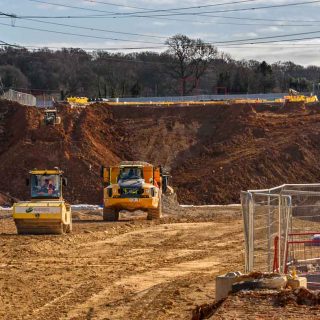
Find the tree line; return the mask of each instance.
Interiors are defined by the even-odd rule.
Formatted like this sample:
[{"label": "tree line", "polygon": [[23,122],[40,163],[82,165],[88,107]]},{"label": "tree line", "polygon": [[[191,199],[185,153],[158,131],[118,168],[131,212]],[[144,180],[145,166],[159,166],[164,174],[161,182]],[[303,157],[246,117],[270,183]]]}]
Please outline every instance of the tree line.
[{"label": "tree line", "polygon": [[15,89],[36,94],[49,93],[54,93],[59,95],[61,99],[71,95],[94,97],[127,97],[188,95],[203,94],[287,92],[290,88],[302,92],[310,92],[318,88],[320,80],[320,67],[316,66],[305,67],[289,61],[270,64],[264,61],[260,62],[255,60],[235,60],[229,55],[218,51],[216,47],[206,43],[199,39],[191,39],[184,35],[175,35],[167,40],[168,49],[163,52],[146,51],[131,53],[113,53],[102,51],[87,52],[83,49],[67,48],[56,50],[43,49],[37,50],[29,50],[25,48],[7,47],[0,48],[0,78],[5,89]]}]

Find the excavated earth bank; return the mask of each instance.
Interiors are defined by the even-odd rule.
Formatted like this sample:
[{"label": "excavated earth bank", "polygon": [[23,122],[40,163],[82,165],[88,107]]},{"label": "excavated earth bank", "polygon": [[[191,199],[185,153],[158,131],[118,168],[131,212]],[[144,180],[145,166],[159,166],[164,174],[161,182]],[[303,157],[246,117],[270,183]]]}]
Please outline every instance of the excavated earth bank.
[{"label": "excavated earth bank", "polygon": [[0,100],[0,178],[2,182],[0,192],[5,195],[21,199],[28,198],[28,190],[24,182],[30,168],[49,168],[55,166],[62,168],[69,179],[69,185],[65,191],[65,198],[73,203],[101,203],[101,181],[99,175],[101,164],[108,165],[115,164],[121,160],[141,160],[163,165],[171,171],[173,185],[178,195],[179,202],[186,204],[222,204],[239,202],[239,191],[243,189],[268,187],[284,183],[319,182],[320,174],[318,167],[320,152],[320,105],[302,106],[241,105],[187,106],[136,106],[98,104],[76,110],[65,106],[60,106],[61,125],[53,127],[42,124],[40,111],[32,107],[25,107],[15,103]]}]

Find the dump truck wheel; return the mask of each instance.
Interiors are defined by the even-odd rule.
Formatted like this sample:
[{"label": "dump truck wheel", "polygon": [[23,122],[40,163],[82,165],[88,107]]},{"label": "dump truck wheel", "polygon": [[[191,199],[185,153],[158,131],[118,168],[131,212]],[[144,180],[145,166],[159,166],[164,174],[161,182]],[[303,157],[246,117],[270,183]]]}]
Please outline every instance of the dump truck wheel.
[{"label": "dump truck wheel", "polygon": [[119,219],[119,211],[115,210],[117,209],[109,208],[104,208],[103,211],[103,220],[106,221],[118,221]]},{"label": "dump truck wheel", "polygon": [[162,217],[162,204],[160,200],[159,203],[158,208],[153,209],[149,209],[148,212],[147,218],[148,220],[159,219]]}]

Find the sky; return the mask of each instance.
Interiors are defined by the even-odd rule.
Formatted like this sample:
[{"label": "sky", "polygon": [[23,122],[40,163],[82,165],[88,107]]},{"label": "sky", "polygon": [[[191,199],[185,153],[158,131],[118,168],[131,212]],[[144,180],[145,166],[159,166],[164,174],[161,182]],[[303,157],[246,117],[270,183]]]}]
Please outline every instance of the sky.
[{"label": "sky", "polygon": [[[320,65],[320,0],[219,0],[203,1],[187,0],[183,1],[173,0],[63,0],[0,0],[0,13],[18,16],[14,18],[0,14],[0,41],[21,46],[58,48],[65,47],[74,47],[86,49],[107,49],[113,52],[119,51],[124,52],[145,50],[162,51],[166,49],[165,40],[176,34],[184,34],[191,38],[199,38],[216,46],[220,52],[229,53],[233,59],[253,59],[270,63],[289,60],[301,65]],[[267,6],[274,6],[271,8],[262,8]]]}]

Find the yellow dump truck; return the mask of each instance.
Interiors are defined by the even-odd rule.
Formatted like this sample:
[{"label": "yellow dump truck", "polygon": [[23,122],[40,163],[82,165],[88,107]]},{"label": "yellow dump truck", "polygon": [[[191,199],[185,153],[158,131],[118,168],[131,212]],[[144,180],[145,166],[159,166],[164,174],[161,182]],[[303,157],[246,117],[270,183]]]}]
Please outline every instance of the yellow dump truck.
[{"label": "yellow dump truck", "polygon": [[50,170],[39,170],[35,169],[30,172],[30,178],[26,179],[27,185],[31,186],[31,200],[19,202],[13,205],[13,216],[18,234],[59,234],[71,232],[72,228],[71,206],[64,201],[62,194],[62,188],[67,185],[67,179],[63,177],[63,171],[57,168]]},{"label": "yellow dump truck", "polygon": [[137,161],[125,161],[116,166],[108,167],[102,167],[101,174],[103,179],[104,187],[103,193],[104,197],[103,220],[108,221],[117,221],[119,218],[119,211],[124,210],[133,211],[138,210],[147,211],[147,219],[159,219],[162,215],[162,193],[167,190],[168,175],[164,175],[160,166],[157,167],[145,162]]}]

